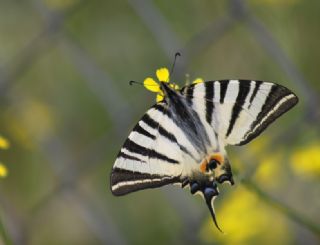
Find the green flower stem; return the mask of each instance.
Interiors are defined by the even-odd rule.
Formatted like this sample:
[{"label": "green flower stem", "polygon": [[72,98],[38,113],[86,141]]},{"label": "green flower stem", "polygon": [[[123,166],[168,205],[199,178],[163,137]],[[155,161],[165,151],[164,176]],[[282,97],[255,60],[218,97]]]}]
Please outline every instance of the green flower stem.
[{"label": "green flower stem", "polygon": [[243,179],[241,183],[251,191],[258,195],[261,199],[262,200],[273,207],[277,210],[284,214],[294,221],[303,226],[313,233],[320,239],[320,225],[315,223],[304,216],[296,212],[296,211],[277,200],[270,195],[264,191],[258,186],[255,183],[248,179]]}]

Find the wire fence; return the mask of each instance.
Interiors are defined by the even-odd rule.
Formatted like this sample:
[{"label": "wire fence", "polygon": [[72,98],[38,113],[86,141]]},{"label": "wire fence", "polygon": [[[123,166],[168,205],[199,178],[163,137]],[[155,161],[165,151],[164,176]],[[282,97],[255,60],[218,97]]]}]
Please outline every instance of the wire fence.
[{"label": "wire fence", "polygon": [[[49,50],[58,45],[61,50],[68,55],[74,66],[82,76],[88,87],[104,107],[106,114],[112,119],[112,126],[95,142],[91,143],[83,154],[75,159],[71,156],[72,151],[60,137],[53,137],[48,141],[38,140],[38,145],[42,153],[51,165],[56,177],[55,186],[42,199],[37,202],[27,215],[23,218],[16,215],[16,211],[11,208],[10,201],[4,196],[0,196],[0,201],[5,211],[5,219],[9,236],[13,244],[30,244],[29,234],[37,223],[39,218],[55,199],[62,199],[71,205],[101,244],[130,244],[125,235],[119,228],[111,213],[111,208],[97,199],[92,198],[91,194],[79,185],[83,176],[99,167],[99,159],[108,154],[108,150],[105,146],[112,138],[113,144],[120,145],[119,136],[123,134],[123,128],[127,128],[132,121],[134,113],[121,90],[117,87],[108,72],[100,66],[93,56],[73,37],[65,26],[65,21],[87,5],[88,1],[79,0],[69,8],[62,10],[50,10],[40,1],[34,0],[34,8],[42,17],[44,21],[43,29],[11,60],[2,68],[0,80],[0,94],[3,101],[9,98],[5,97],[21,75],[22,77],[32,64]],[[312,127],[316,128],[319,123],[319,116],[317,108],[319,104],[318,98],[313,89],[277,42],[273,35],[254,14],[243,0],[230,0],[228,9],[225,15],[214,21],[208,26],[195,35],[184,45],[172,28],[170,22],[151,0],[128,0],[129,5],[154,38],[163,52],[170,61],[174,53],[179,50],[183,55],[182,59],[177,68],[177,76],[185,73],[191,61],[205,52],[211,46],[234,28],[235,24],[243,23],[248,32],[284,73],[304,98],[305,115],[290,124],[275,140],[279,143],[285,143],[290,142],[291,133],[298,130],[302,121],[307,119]],[[202,222],[207,210],[200,211],[185,193],[178,194],[164,188],[164,196],[176,211],[184,224],[180,239],[186,243],[200,243],[199,238],[193,231]],[[240,177],[242,184],[268,204],[274,207],[281,213],[307,229],[320,239],[320,224],[310,220],[259,187],[250,177],[256,169],[256,164],[255,167],[247,169]],[[260,159],[254,159],[239,152],[240,158],[258,163]],[[266,152],[272,151],[272,145],[266,146]],[[77,161],[74,165],[69,163]]]}]

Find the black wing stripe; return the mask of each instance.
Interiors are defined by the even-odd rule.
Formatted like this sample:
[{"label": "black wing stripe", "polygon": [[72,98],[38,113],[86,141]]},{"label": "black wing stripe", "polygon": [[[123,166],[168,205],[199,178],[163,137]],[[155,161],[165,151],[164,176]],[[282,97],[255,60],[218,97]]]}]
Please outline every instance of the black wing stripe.
[{"label": "black wing stripe", "polygon": [[227,90],[229,82],[229,80],[221,80],[220,83],[220,103],[223,104],[224,102],[225,97]]},{"label": "black wing stripe", "polygon": [[211,83],[205,83],[205,95],[206,115],[206,119],[209,125],[211,125],[212,121],[213,112],[214,108],[214,101],[213,103],[214,97],[214,83],[210,82]]},{"label": "black wing stripe", "polygon": [[237,145],[243,145],[249,142],[256,137],[262,133],[270,124],[287,111],[291,108],[298,103],[298,99],[296,96],[292,95],[292,96],[289,95],[287,96],[291,98],[288,98],[286,102],[282,103],[269,117],[260,124],[255,129],[248,132],[246,134],[243,141],[242,141]]},{"label": "black wing stripe", "polygon": [[170,118],[172,118],[172,114],[171,113],[168,109],[169,108],[165,108],[163,104],[158,104],[160,103],[156,104],[152,107],[156,110],[159,111]]},{"label": "black wing stripe", "polygon": [[156,129],[158,127],[158,123],[151,118],[148,114],[146,114],[142,117],[141,121],[142,121],[150,127],[154,129]]},{"label": "black wing stripe", "polygon": [[175,143],[178,144],[176,137],[161,126],[159,124],[159,134],[166,138],[170,141]]},{"label": "black wing stripe", "polygon": [[[169,132],[163,127],[159,123],[155,122],[158,124],[158,131],[160,135],[166,138],[170,141],[178,145],[180,149],[191,157],[195,160],[196,160],[195,156],[192,155],[191,152],[188,151],[186,147],[178,143],[178,142],[177,138],[173,134]],[[160,104],[156,104],[153,108],[168,116],[171,120],[172,119],[171,114],[168,110],[161,105]],[[171,121],[174,123],[175,123],[173,120]]]},{"label": "black wing stripe", "polygon": [[278,96],[274,96],[279,87],[275,85],[272,85],[271,89],[268,95],[267,96],[265,101],[261,109],[261,110],[257,116],[256,120],[252,123],[251,128],[252,129],[258,124],[268,111],[272,110],[271,109],[282,97]]},{"label": "black wing stripe", "polygon": [[183,146],[184,145],[179,144],[175,136],[166,130],[161,126],[159,126],[159,134],[163,136],[172,142],[178,145],[181,150],[190,156],[194,159],[196,158]]},{"label": "black wing stripe", "polygon": [[185,94],[187,102],[189,105],[192,105],[193,94],[194,90],[194,86],[188,86],[186,89],[186,93],[185,91],[186,95]]},{"label": "black wing stripe", "polygon": [[136,161],[143,162],[145,163],[146,162],[134,156],[131,156],[125,153],[120,151],[117,157],[117,158],[121,157],[125,159],[128,159]]},{"label": "black wing stripe", "polygon": [[257,94],[257,91],[258,93],[260,87],[262,83],[262,81],[255,81],[255,87],[253,92],[250,98],[249,103],[250,103],[248,108],[249,110],[251,106],[254,99]]},{"label": "black wing stripe", "polygon": [[276,119],[291,108],[298,103],[298,99],[291,91],[286,88],[279,85],[273,84],[271,89],[255,121],[251,124],[250,129],[245,135],[243,140],[237,145],[243,145],[250,141],[257,136],[262,132]]},{"label": "black wing stripe", "polygon": [[237,120],[242,110],[247,97],[250,90],[250,86],[242,86],[240,85],[247,82],[245,81],[241,81],[240,79],[239,84],[239,91],[236,99],[232,109],[231,119],[230,120],[229,125],[226,136],[227,137],[230,135]]},{"label": "black wing stripe", "polygon": [[117,167],[112,170],[113,177],[112,180],[112,185],[114,185],[120,182],[122,182],[134,180],[139,180],[148,179],[152,180],[153,179],[158,179],[164,177],[157,174],[155,174],[141,173],[136,171],[132,171],[125,169],[117,168]]},{"label": "black wing stripe", "polygon": [[125,143],[123,147],[124,148],[131,152],[136,153],[141,155],[146,156],[150,158],[158,159],[171,163],[176,164],[180,163],[176,160],[174,159],[172,159],[158,152],[153,149],[148,149],[138,144],[137,144],[128,138]]},{"label": "black wing stripe", "polygon": [[155,140],[156,137],[152,134],[147,131],[139,125],[139,123],[134,127],[133,132],[136,132],[152,139]]},{"label": "black wing stripe", "polygon": [[183,90],[185,97],[185,99],[181,97],[178,93],[174,92],[170,87],[164,84],[163,88],[167,96],[166,98],[170,104],[170,110],[172,114],[172,122],[180,128],[188,140],[198,152],[206,151],[206,147],[209,143],[209,139],[197,112],[192,109],[194,88],[194,85],[190,85]]},{"label": "black wing stripe", "polygon": [[174,183],[180,183],[180,176],[164,176],[153,174],[140,173],[118,168],[114,168],[112,171],[110,181],[111,179],[111,190],[113,194],[118,196],[127,194],[128,193],[144,189],[151,188],[155,188]]}]

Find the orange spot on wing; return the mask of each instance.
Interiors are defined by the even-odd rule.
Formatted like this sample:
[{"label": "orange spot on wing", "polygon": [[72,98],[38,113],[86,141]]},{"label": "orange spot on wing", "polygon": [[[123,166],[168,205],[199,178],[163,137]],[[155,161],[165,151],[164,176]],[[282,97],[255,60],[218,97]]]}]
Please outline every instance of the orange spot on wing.
[{"label": "orange spot on wing", "polygon": [[204,160],[200,163],[200,168],[201,172],[205,173],[206,172],[206,168],[208,163],[206,159],[202,159]]},{"label": "orange spot on wing", "polygon": [[224,158],[222,154],[220,153],[215,153],[210,156],[209,154],[206,158],[204,158],[200,164],[200,170],[202,173],[206,173],[207,171],[207,166],[209,162],[213,159],[217,160],[219,164],[220,165],[224,163]]}]

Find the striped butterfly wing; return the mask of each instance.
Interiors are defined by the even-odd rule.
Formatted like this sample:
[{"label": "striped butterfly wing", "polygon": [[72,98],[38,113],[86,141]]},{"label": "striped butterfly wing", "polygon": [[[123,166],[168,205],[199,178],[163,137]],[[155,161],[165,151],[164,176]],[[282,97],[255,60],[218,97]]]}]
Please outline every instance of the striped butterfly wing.
[{"label": "striped butterfly wing", "polygon": [[[221,80],[219,81],[209,81],[202,83],[196,84],[183,88],[182,92],[186,97],[192,107],[199,113],[203,123],[218,135],[219,139],[223,141],[224,145],[242,145],[249,142],[261,133],[276,119],[295,105],[298,101],[297,96],[288,89],[280,85],[268,82],[245,80]],[[209,135],[211,133],[207,130]]]},{"label": "striped butterfly wing", "polygon": [[160,102],[150,108],[133,129],[120,151],[113,167],[111,175],[111,190],[114,195],[124,195],[128,193],[148,188],[156,188],[168,184],[179,183],[181,175],[183,171],[183,167],[182,163],[194,161],[194,155],[197,154],[194,150],[190,142],[185,136],[181,129],[172,119],[170,110],[165,102]]},{"label": "striped butterfly wing", "polygon": [[[259,135],[269,124],[296,104],[299,100],[290,90],[280,85],[268,82],[243,80],[223,80],[219,81],[210,81],[186,86],[178,92],[165,83],[161,83],[162,89],[165,93],[165,100],[151,107],[133,129],[120,151],[113,167],[111,175],[111,190],[114,195],[122,195],[143,189],[160,187],[167,184],[180,183],[184,186],[189,186],[192,194],[199,193],[204,199],[209,209],[214,222],[219,229],[216,220],[213,205],[214,199],[219,193],[217,185],[227,181],[233,185],[231,168],[224,147],[228,145],[244,145]],[[217,152],[225,158],[219,165],[202,165],[210,162],[212,158]]]}]

